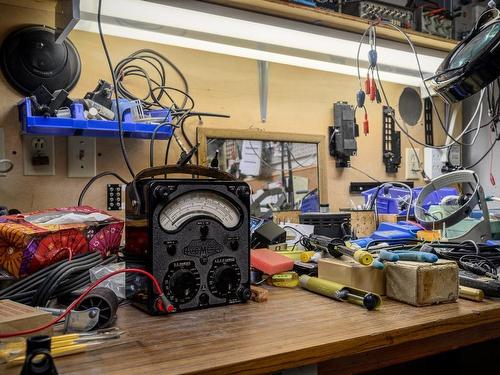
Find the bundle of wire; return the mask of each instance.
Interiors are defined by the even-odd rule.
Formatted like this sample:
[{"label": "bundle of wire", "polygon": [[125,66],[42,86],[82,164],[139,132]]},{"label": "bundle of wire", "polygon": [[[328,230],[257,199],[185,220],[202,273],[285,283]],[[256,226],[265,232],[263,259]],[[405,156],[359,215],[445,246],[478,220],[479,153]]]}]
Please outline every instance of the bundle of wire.
[{"label": "bundle of wire", "polygon": [[[114,74],[116,81],[116,88],[121,97],[131,100],[140,100],[144,108],[148,109],[153,108],[173,108],[177,110],[185,110],[188,100],[191,100],[191,105],[189,109],[193,109],[194,103],[189,96],[189,88],[186,78],[177,66],[165,56],[151,49],[141,49],[131,54],[117,63],[114,69]],[[128,77],[138,77],[145,80],[148,89],[144,97],[139,97],[127,88],[124,81]],[[178,89],[167,84],[167,77],[165,64],[169,65],[176,73],[183,83],[184,89]],[[171,94],[171,92],[181,93],[183,97],[182,104],[178,104]],[[151,68],[157,74],[153,78],[148,71],[147,67]],[[167,104],[161,101],[165,99],[169,100]]]},{"label": "bundle of wire", "polygon": [[21,303],[33,306],[46,306],[51,299],[68,294],[84,287],[90,283],[90,275],[89,270],[96,266],[109,264],[116,261],[116,256],[112,256],[104,260],[99,252],[93,252],[73,257],[71,260],[64,260],[47,267],[27,277],[0,291],[0,299],[9,299]]},{"label": "bundle of wire", "polygon": [[381,250],[390,251],[399,251],[403,250],[422,251],[430,252],[436,254],[440,258],[456,261],[460,268],[481,275],[497,278],[497,268],[500,267],[500,246],[477,243],[473,241],[455,242],[432,242],[434,243],[422,242],[417,239],[408,239],[404,240],[398,239],[392,240],[381,239],[372,241],[366,246],[365,250],[375,254]]},{"label": "bundle of wire", "polygon": [[[450,149],[454,144],[458,144],[462,146],[472,146],[477,138],[480,129],[490,126],[491,131],[495,133],[495,139],[491,141],[491,145],[478,160],[464,169],[469,169],[480,163],[493,149],[496,143],[500,138],[497,128],[497,124],[500,119],[500,95],[495,92],[495,82],[492,82],[487,88],[482,90],[479,100],[473,115],[468,123],[459,135],[455,136],[449,132],[447,127],[435,105],[434,100],[426,83],[421,67],[420,60],[413,43],[405,31],[389,22],[378,19],[369,25],[361,37],[356,57],[359,84],[362,92],[360,64],[360,53],[363,42],[368,34],[376,35],[376,31],[376,26],[380,24],[394,29],[402,35],[408,43],[415,58],[420,78],[425,89],[431,101],[433,110],[438,120],[440,126],[447,137],[446,144],[436,146],[420,141],[410,134],[406,124],[401,124],[395,116],[392,116],[397,127],[407,136],[411,147],[415,149],[413,142],[424,147],[436,149]],[[381,80],[379,72],[378,65],[375,65],[375,72],[377,77],[378,87],[381,91],[384,104],[390,107],[390,105]],[[483,97],[487,96],[488,102],[488,114],[490,118],[486,123],[482,124],[482,117]],[[474,137],[471,142],[465,142],[460,140],[471,132],[475,133]],[[476,128],[471,128],[476,118],[478,116]],[[376,36],[373,45],[376,53]],[[419,165],[422,165],[417,155]],[[455,107],[454,114],[458,113]],[[500,83],[497,79],[496,85]],[[362,96],[364,103],[364,93]],[[457,168],[461,166],[451,166]],[[421,172],[425,175],[422,168]]]},{"label": "bundle of wire", "polygon": [[456,261],[461,269],[472,272],[478,275],[498,278],[497,273],[497,268],[500,267],[500,248],[497,246],[493,246],[482,244],[477,244],[472,241],[465,241],[462,243],[449,245],[446,243],[442,243],[437,245],[432,244],[434,251],[439,257]]}]

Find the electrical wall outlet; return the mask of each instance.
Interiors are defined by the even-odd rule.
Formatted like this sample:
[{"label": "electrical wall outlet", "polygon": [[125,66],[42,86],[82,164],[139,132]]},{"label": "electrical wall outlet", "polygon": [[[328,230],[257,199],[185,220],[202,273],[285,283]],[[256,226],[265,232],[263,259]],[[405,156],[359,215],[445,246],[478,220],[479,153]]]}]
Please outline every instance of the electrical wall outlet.
[{"label": "electrical wall outlet", "polygon": [[91,137],[71,136],[73,137],[68,137],[67,155],[68,177],[92,177],[96,175],[96,139]]},{"label": "electrical wall outlet", "polygon": [[123,198],[125,193],[125,184],[107,184],[107,210],[111,211],[124,209],[124,202]]},{"label": "electrical wall outlet", "polygon": [[406,148],[406,152],[405,175],[406,180],[419,180],[421,167],[419,163],[420,157],[420,149]]},{"label": "electrical wall outlet", "polygon": [[[448,149],[439,149],[429,148],[425,147],[424,150],[424,170],[426,175],[431,179],[435,178],[443,174],[442,170],[445,163],[448,159]],[[461,145],[456,144],[451,147],[449,155],[449,161],[455,166],[461,166]]]},{"label": "electrical wall outlet", "polygon": [[23,153],[24,175],[28,176],[33,175],[55,175],[55,159],[54,136],[49,136],[23,135]]}]

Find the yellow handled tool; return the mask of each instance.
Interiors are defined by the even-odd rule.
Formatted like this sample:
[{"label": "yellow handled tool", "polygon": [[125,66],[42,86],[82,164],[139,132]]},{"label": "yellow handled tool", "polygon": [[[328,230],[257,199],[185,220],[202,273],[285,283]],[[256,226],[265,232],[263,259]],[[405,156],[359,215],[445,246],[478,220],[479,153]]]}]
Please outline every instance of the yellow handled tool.
[{"label": "yellow handled tool", "polygon": [[[86,351],[90,344],[75,344],[72,345],[51,349],[51,353],[52,357],[57,358],[55,357],[60,357],[72,354],[81,353]],[[25,359],[25,355],[22,355],[7,361],[7,367],[11,367],[24,364]]]},{"label": "yellow handled tool", "polygon": [[305,275],[301,275],[299,279],[301,287],[311,291],[339,301],[344,301],[359,305],[369,310],[372,310],[380,306],[381,302],[381,297],[377,294],[350,287],[334,282],[318,278]]},{"label": "yellow handled tool", "polygon": [[307,241],[311,248],[315,248],[319,250],[327,251],[331,255],[337,258],[343,255],[351,257],[359,263],[367,266],[373,264],[373,259],[372,255],[368,252],[363,250],[357,249],[352,249],[346,246],[344,242],[340,240],[333,239],[325,236],[312,234],[308,237]]}]

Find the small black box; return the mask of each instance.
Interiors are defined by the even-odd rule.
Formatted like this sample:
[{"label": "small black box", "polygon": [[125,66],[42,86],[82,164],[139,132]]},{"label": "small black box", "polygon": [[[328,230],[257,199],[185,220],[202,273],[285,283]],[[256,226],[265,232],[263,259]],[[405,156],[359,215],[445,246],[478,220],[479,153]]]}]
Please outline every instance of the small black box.
[{"label": "small black box", "polygon": [[300,224],[314,225],[314,234],[322,235],[333,238],[342,238],[350,233],[350,221],[351,217],[350,213],[322,213],[316,212],[314,213],[304,213],[299,216],[299,220]]},{"label": "small black box", "polygon": [[275,244],[286,242],[286,231],[278,225],[272,221],[268,221],[256,229],[252,235],[251,248],[264,248],[270,245]]}]

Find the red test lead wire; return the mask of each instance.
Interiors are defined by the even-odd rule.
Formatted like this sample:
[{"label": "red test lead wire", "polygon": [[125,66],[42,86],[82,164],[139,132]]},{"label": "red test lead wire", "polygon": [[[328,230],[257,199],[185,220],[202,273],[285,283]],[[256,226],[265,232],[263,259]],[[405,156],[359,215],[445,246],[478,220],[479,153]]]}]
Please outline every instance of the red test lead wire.
[{"label": "red test lead wire", "polygon": [[144,270],[136,268],[130,268],[128,269],[121,269],[110,273],[98,279],[87,288],[76,300],[72,302],[62,314],[50,322],[42,326],[36,328],[20,331],[8,333],[0,333],[0,339],[13,337],[23,335],[27,335],[41,331],[48,328],[57,323],[64,318],[96,287],[105,280],[119,273],[139,273],[144,275],[151,279],[160,299],[165,307],[165,311],[169,311],[168,307],[169,307],[168,301],[155,277],[150,273]]}]

